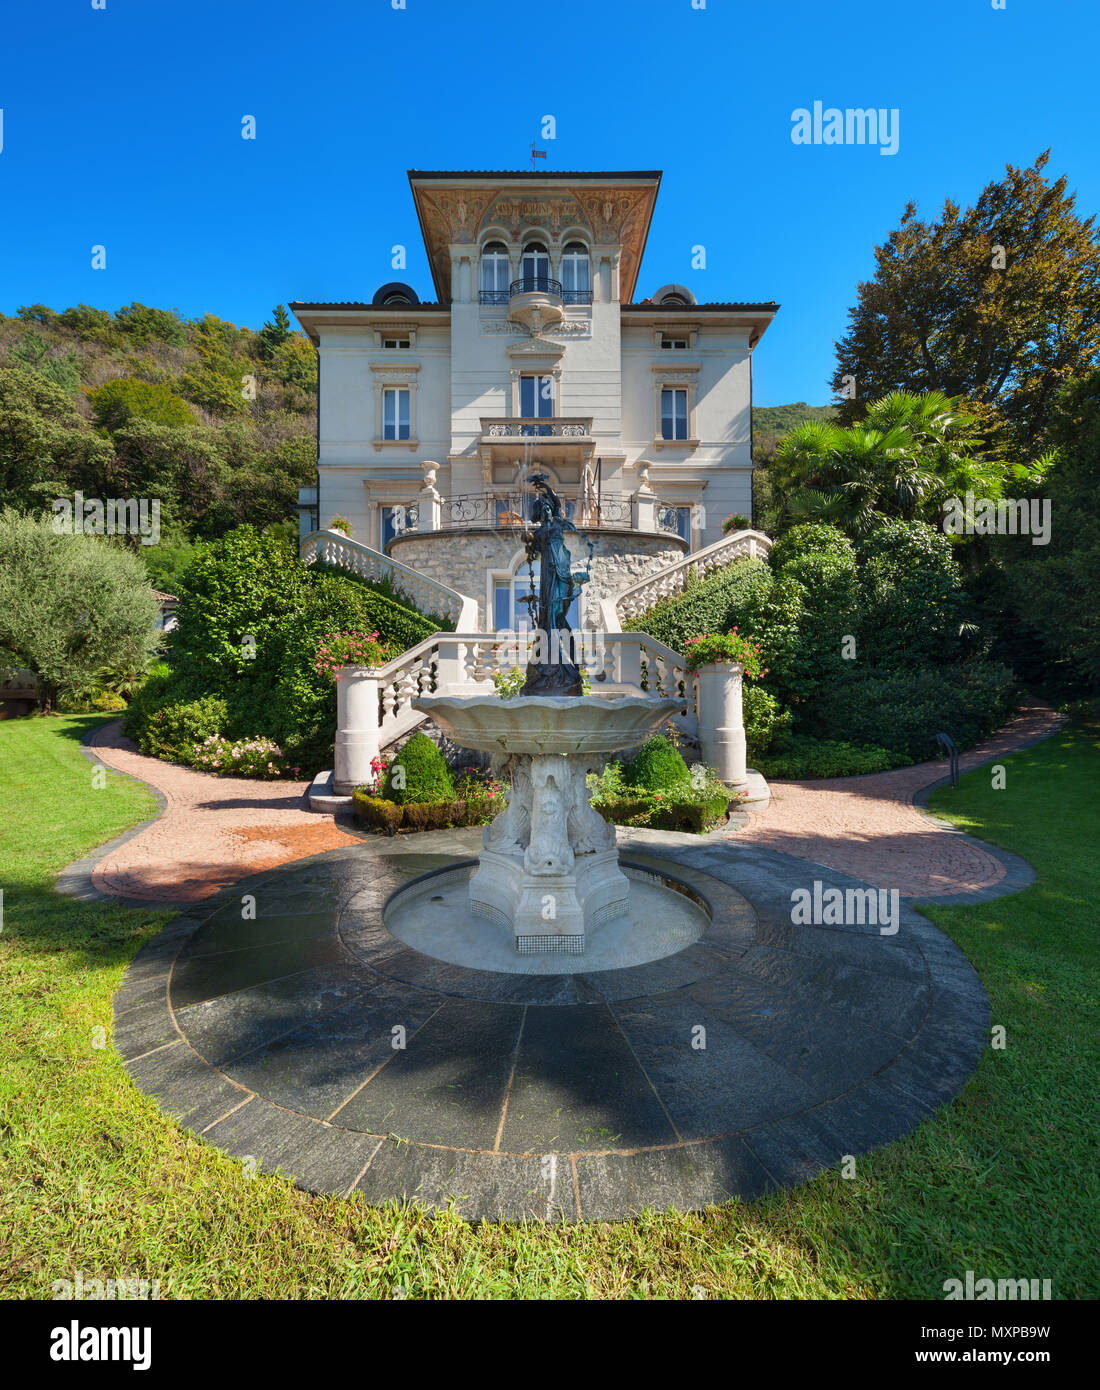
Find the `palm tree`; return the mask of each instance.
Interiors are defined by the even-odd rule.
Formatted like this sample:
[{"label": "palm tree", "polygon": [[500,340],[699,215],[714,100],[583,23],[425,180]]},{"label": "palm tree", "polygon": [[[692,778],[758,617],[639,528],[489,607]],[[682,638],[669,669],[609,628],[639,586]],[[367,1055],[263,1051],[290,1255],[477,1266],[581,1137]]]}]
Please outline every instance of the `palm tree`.
[{"label": "palm tree", "polygon": [[871,404],[861,425],[847,428],[830,422],[800,425],[782,437],[770,472],[776,500],[781,504],[781,516],[792,521],[828,521],[853,534],[863,533],[884,517],[938,522],[945,499],[972,490],[980,496],[999,498],[1005,466],[986,460],[973,452],[978,443],[974,418],[958,410],[958,400],[934,391],[921,394],[898,390]]}]

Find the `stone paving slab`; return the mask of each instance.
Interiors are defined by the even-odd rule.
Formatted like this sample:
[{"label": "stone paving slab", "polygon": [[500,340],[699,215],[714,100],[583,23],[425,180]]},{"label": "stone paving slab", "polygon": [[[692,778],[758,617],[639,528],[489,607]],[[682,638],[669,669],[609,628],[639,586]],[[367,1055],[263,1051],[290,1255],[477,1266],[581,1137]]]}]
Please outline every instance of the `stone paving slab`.
[{"label": "stone paving slab", "polygon": [[[874,927],[793,927],[791,890],[806,881],[806,862],[745,844],[646,846],[638,858],[702,896],[715,919],[697,944],[649,966],[565,976],[507,976],[433,962],[391,938],[380,918],[387,896],[419,874],[459,864],[469,854],[465,837],[457,837],[461,856],[368,841],[250,877],[211,896],[204,909],[192,908],[137,954],[116,999],[115,1037],[133,1079],[181,1123],[235,1157],[312,1190],[455,1209],[471,1220],[611,1220],[669,1206],[693,1209],[734,1199],[749,1201],[907,1133],[965,1085],[988,1039],[988,1010],[982,985],[958,948],[911,908],[902,906],[898,934],[884,937]],[[845,874],[809,866],[830,887],[858,884]],[[256,899],[256,918],[240,917],[243,893]]]}]

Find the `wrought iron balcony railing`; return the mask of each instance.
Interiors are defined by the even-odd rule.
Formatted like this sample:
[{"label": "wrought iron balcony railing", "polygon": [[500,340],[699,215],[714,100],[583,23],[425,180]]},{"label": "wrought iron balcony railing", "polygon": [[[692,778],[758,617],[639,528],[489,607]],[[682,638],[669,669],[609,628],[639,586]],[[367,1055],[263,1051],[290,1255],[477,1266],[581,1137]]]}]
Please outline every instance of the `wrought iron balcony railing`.
[{"label": "wrought iron balcony railing", "polygon": [[[443,500],[440,506],[439,530],[474,529],[516,529],[531,524],[533,503],[537,495],[533,489],[489,491],[452,496]],[[562,496],[566,516],[578,527],[598,527],[630,530],[632,523],[631,497],[624,494],[606,494],[583,498],[578,492],[572,496]],[[401,533],[419,530],[413,503],[405,510],[410,520]]]},{"label": "wrought iron balcony railing", "polygon": [[560,281],[549,276],[533,275],[527,275],[515,280],[511,283],[509,292],[511,297],[531,293],[540,293],[550,295],[559,299],[563,299],[563,289]]},{"label": "wrought iron balcony railing", "polygon": [[590,305],[593,301],[592,289],[563,289],[559,281],[546,277],[525,277],[513,282],[509,290],[497,289],[480,289],[479,294],[479,303],[484,306],[499,307],[507,307],[512,297],[519,294],[538,292],[554,295],[566,305]]}]

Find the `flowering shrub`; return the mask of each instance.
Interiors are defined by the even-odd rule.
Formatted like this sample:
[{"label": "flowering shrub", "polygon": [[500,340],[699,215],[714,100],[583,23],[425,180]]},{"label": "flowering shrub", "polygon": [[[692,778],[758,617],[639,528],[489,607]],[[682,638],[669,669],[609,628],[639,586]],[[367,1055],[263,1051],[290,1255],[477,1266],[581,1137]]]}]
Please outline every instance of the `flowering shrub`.
[{"label": "flowering shrub", "polygon": [[379,756],[375,756],[371,760],[372,778],[364,785],[364,789],[370,796],[379,796],[389,764],[388,760]]},{"label": "flowering shrub", "polygon": [[526,668],[518,665],[504,670],[499,669],[492,672],[492,679],[497,695],[502,699],[506,700],[519,696],[525,683],[526,677]]},{"label": "flowering shrub", "polygon": [[283,777],[298,777],[301,770],[296,766],[288,766],[282,751],[274,741],[266,738],[255,738],[232,741],[219,735],[214,735],[193,746],[191,763],[195,768],[222,776],[246,777],[273,780]]},{"label": "flowering shrub", "polygon": [[507,784],[494,778],[476,767],[469,767],[456,774],[455,781],[455,794],[457,800],[477,801],[484,800],[497,803],[494,811],[503,805],[508,789]]},{"label": "flowering shrub", "polygon": [[728,534],[732,531],[739,530],[751,529],[751,519],[743,514],[735,513],[726,517],[722,524],[723,534]]},{"label": "flowering shrub", "polygon": [[388,644],[381,642],[377,631],[368,634],[355,630],[347,632],[327,633],[322,636],[318,645],[315,669],[320,675],[331,675],[334,679],[339,668],[345,666],[379,667],[385,664],[393,654]]},{"label": "flowering shrub", "polygon": [[718,662],[735,662],[741,665],[746,677],[759,678],[767,674],[767,669],[762,667],[760,644],[754,638],[742,637],[735,625],[728,634],[706,634],[685,641],[685,657],[689,669],[695,670],[700,666]]}]

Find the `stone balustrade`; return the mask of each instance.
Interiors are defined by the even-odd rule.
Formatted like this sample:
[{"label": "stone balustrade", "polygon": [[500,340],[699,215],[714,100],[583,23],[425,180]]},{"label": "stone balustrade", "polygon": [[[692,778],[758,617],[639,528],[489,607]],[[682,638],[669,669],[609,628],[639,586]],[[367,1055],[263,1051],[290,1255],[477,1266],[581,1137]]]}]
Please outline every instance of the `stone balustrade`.
[{"label": "stone balustrade", "polygon": [[[530,634],[439,632],[380,668],[343,667],[338,682],[338,723],[334,790],[341,796],[372,779],[371,761],[385,749],[414,730],[427,717],[412,705],[420,696],[493,694],[493,672],[526,666],[533,638]],[[679,699],[682,705],[671,720],[688,740],[699,742],[703,756],[732,787],[745,783],[745,756],[740,667],[725,665],[703,668],[693,675],[679,654],[646,634],[633,632],[602,634],[586,631],[572,634],[572,658],[587,673],[593,695],[644,694]]]},{"label": "stone balustrade", "polygon": [[312,533],[302,541],[300,552],[303,562],[309,564],[318,561],[340,567],[373,582],[387,580],[422,612],[450,620],[457,626],[473,625],[478,619],[477,601],[460,593],[439,581],[395,560],[383,553],[350,538],[338,531],[324,529]]}]

